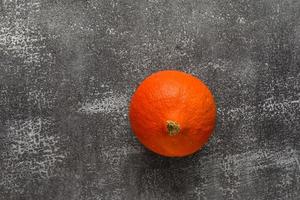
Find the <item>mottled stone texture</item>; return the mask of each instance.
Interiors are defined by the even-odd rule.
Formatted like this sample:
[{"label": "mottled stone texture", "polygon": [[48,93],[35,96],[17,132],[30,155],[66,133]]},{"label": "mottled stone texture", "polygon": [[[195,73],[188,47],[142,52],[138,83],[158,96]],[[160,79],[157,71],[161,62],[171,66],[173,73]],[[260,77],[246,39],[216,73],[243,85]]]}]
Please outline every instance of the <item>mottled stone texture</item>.
[{"label": "mottled stone texture", "polygon": [[[126,199],[191,200],[195,199],[290,200],[300,200],[300,0],[97,0],[0,0],[0,200],[93,200],[106,199],[111,200]],[[179,69],[199,77],[213,90],[218,106],[218,119],[214,135],[203,150],[190,157],[178,159],[163,158],[144,149],[131,132],[127,114],[130,97],[141,80],[151,73],[163,69]]]}]

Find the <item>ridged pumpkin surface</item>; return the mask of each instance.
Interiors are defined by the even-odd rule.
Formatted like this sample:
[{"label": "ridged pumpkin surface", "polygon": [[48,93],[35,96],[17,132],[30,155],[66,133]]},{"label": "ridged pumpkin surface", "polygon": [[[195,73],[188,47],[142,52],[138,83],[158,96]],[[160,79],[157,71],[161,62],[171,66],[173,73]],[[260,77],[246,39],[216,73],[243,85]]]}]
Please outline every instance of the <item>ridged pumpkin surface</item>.
[{"label": "ridged pumpkin surface", "polygon": [[216,117],[216,107],[214,99],[209,89],[202,81],[191,75],[183,72],[172,70],[167,70],[154,73],[148,77],[141,83],[132,97],[129,111],[130,123],[133,131],[141,143],[149,149],[161,155],[171,157],[180,157],[192,154],[201,148],[208,140],[214,129]]}]

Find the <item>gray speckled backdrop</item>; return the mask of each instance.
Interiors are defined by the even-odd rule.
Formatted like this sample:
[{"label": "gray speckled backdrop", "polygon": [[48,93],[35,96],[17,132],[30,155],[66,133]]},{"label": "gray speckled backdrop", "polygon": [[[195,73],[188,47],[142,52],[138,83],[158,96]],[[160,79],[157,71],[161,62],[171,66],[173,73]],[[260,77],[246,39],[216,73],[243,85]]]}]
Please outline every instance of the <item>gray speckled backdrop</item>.
[{"label": "gray speckled backdrop", "polygon": [[[65,200],[172,199],[189,199],[300,200],[300,0],[294,0],[147,0],[0,0],[0,200]],[[129,99],[139,82],[151,73],[163,69],[179,69],[199,77],[213,90],[218,106],[218,119],[214,135],[203,150],[190,157],[178,159],[163,158],[145,150],[139,143],[130,130],[127,113]]]}]

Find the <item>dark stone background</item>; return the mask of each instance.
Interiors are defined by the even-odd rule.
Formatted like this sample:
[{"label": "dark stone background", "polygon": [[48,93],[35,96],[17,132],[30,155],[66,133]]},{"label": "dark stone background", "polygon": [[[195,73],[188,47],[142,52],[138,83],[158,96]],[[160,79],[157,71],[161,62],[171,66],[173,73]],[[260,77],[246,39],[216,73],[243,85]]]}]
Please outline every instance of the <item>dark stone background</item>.
[{"label": "dark stone background", "polygon": [[[143,0],[0,0],[0,200],[42,200],[157,199],[230,199],[255,200],[266,199],[277,200],[281,199],[292,200],[300,199],[300,0],[292,0]],[[129,98],[140,81],[153,72],[163,69],[179,69],[199,77],[213,90],[218,106],[218,119],[214,135],[203,150],[192,156],[179,159],[163,158],[145,150],[134,137],[130,129],[127,115]]]}]

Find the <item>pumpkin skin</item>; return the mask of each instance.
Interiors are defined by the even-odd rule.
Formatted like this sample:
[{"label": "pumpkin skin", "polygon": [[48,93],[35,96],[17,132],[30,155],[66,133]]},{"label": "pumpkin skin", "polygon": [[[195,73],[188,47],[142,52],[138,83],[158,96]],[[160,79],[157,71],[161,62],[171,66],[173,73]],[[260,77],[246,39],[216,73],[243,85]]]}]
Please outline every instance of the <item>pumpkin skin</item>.
[{"label": "pumpkin skin", "polygon": [[205,143],[209,140],[215,126],[216,116],[216,107],[214,98],[208,87],[199,79],[189,74],[180,71],[172,70],[167,70],[154,73],[145,79],[136,90],[131,99],[129,111],[129,115],[131,127],[138,139],[145,147],[154,152],[163,156],[172,157],[182,157],[192,154],[202,148]]}]

